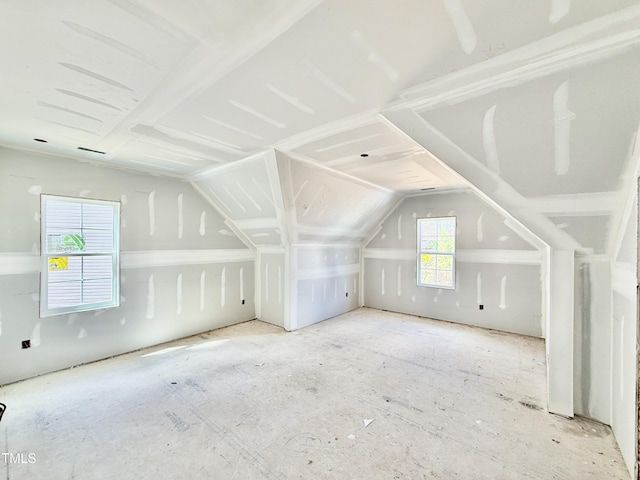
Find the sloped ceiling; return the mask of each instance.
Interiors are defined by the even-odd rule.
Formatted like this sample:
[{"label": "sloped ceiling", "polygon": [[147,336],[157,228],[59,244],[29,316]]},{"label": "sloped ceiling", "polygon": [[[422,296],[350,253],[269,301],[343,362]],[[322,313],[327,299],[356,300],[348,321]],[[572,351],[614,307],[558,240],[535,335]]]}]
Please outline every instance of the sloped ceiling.
[{"label": "sloped ceiling", "polygon": [[[323,0],[240,0],[232,2],[217,0],[113,0],[3,2],[0,24],[6,42],[0,42],[0,142],[11,146],[189,178],[224,212],[231,224],[258,246],[315,239],[322,226],[333,226],[357,239],[381,207],[390,208],[393,199],[428,188],[453,188],[471,184],[550,244],[600,253],[610,251],[615,241],[596,231],[615,231],[629,172],[633,171],[633,145],[640,118],[640,7],[636,0],[581,1],[473,0]],[[234,170],[234,163],[247,166],[262,154],[272,159],[250,171]],[[375,193],[373,198],[355,195],[361,188]],[[354,209],[354,219],[345,213],[345,202]],[[298,224],[285,226],[289,213]]]}]

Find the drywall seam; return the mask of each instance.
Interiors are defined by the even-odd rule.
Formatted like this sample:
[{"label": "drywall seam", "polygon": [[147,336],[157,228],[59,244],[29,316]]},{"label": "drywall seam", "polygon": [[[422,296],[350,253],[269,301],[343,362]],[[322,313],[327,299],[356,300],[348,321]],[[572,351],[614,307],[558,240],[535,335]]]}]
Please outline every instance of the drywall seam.
[{"label": "drywall seam", "polygon": [[240,302],[244,302],[245,301],[244,294],[244,267],[240,267],[239,272],[239,280],[240,284],[239,289],[239,298]]},{"label": "drywall seam", "polygon": [[635,303],[637,300],[637,288],[638,282],[636,269],[638,268],[630,263],[616,262],[613,264],[612,277],[612,287],[613,291],[621,295],[631,302]]},{"label": "drywall seam", "polygon": [[294,107],[301,111],[310,115],[314,115],[315,111],[310,107],[305,104],[297,98],[282,91],[277,88],[271,84],[267,82],[266,86],[271,92]]},{"label": "drywall seam", "polygon": [[355,264],[340,265],[336,266],[299,269],[298,268],[296,277],[298,280],[327,279],[332,278],[359,274],[360,270],[360,263]]},{"label": "drywall seam", "polygon": [[611,220],[607,242],[606,252],[613,258],[617,258],[623,242],[626,229],[638,198],[638,178],[640,174],[640,124],[636,131],[630,147],[629,160],[627,169],[622,176],[623,180],[622,194],[623,196],[622,204],[617,210],[615,217]]},{"label": "drywall seam", "polygon": [[124,130],[128,130],[131,125],[142,122],[142,118],[152,122],[162,118],[181,104],[194,98],[219,79],[243,63],[275,40],[320,4],[322,0],[310,0],[303,2],[297,2],[291,6],[289,14],[283,15],[276,21],[255,31],[261,34],[251,36],[249,41],[243,37],[225,48],[226,52],[237,52],[232,55],[212,55],[213,47],[210,39],[204,39],[179,63],[171,71],[154,90],[152,94],[146,97],[138,108],[123,121],[118,124],[98,145],[107,151],[114,151],[121,145],[114,140],[121,137]]},{"label": "drywall seam", "polygon": [[284,261],[285,273],[284,280],[284,320],[283,324],[286,331],[295,331],[298,327],[297,309],[298,301],[298,291],[297,287],[298,281],[298,271],[297,256],[294,248],[287,246],[285,248]]},{"label": "drywall seam", "polygon": [[263,288],[262,281],[262,249],[257,249],[254,265],[254,305],[256,318],[262,318],[262,298],[263,294],[262,292]]},{"label": "drywall seam", "polygon": [[183,235],[184,221],[184,211],[183,200],[184,196],[181,192],[177,197],[178,219],[178,239],[182,239]]},{"label": "drywall seam", "polygon": [[[524,240],[538,250],[546,248],[547,243],[515,217],[509,211],[452,167],[427,149],[428,153],[434,157],[446,171],[466,184],[466,187],[457,187],[450,189],[439,189],[435,191],[411,195],[404,198],[428,195],[446,194],[452,191],[468,190],[484,203],[505,217],[505,225],[515,232]],[[455,148],[467,158],[472,160],[473,165],[502,185],[504,182],[500,176],[483,165],[440,132],[425,121],[417,113],[404,109],[395,120],[403,116],[416,118],[419,125],[425,126],[447,143]],[[418,139],[413,137],[414,133],[414,128],[409,120],[402,122],[407,131],[399,124],[394,123],[392,119],[383,116],[383,122],[391,129],[410,140],[422,145]],[[508,193],[516,197],[516,204],[520,206],[524,205],[524,198],[507,184]],[[499,193],[503,192],[506,188],[497,188]],[[401,198],[395,208],[399,206],[403,198]],[[549,222],[555,230],[555,225]],[[392,209],[387,216],[392,214]]]},{"label": "drywall seam", "polygon": [[155,232],[155,190],[148,194],[148,205],[149,227],[149,236],[153,236]]},{"label": "drywall seam", "polygon": [[356,104],[357,99],[353,94],[314,65],[311,61],[306,60],[305,76],[310,76],[314,78],[328,89],[350,104]]},{"label": "drywall seam", "polygon": [[40,255],[35,255],[31,253],[15,252],[17,253],[0,253],[0,275],[15,275],[29,273],[36,273],[40,271]]},{"label": "drywall seam", "polygon": [[398,74],[395,68],[373,48],[373,47],[363,36],[359,31],[356,30],[351,33],[351,40],[366,53],[366,59],[375,66],[380,69],[380,71],[386,75],[391,82],[395,83],[398,78]]},{"label": "drywall seam", "polygon": [[149,275],[148,284],[147,304],[146,313],[146,319],[150,319],[154,318],[155,314],[155,296],[154,275],[152,274]]},{"label": "drywall seam", "polygon": [[344,118],[315,127],[287,138],[275,145],[275,149],[282,152],[295,150],[304,145],[347,131],[371,125],[377,122],[377,117],[380,115],[378,109],[370,109],[356,114],[352,116]]},{"label": "drywall seam", "polygon": [[253,261],[255,258],[255,252],[247,249],[213,249],[211,250],[161,250],[147,251],[125,252],[120,252],[120,265],[122,269],[144,268],[168,266],[207,264],[221,264],[235,262],[240,262]]},{"label": "drywall seam", "polygon": [[231,172],[235,170],[241,169],[247,165],[257,160],[266,158],[265,157],[269,154],[270,150],[265,150],[238,160],[220,165],[206,168],[189,176],[188,181],[202,181],[221,174]]},{"label": "drywall seam", "polygon": [[255,244],[250,240],[248,236],[234,225],[232,220],[227,213],[222,210],[194,181],[189,181],[193,188],[222,216],[225,221],[225,223],[234,234],[249,248],[254,251],[256,250]]},{"label": "drywall seam", "polygon": [[226,193],[228,198],[230,199],[246,214],[247,210],[243,204],[237,199],[235,197],[223,183],[222,188],[225,192]]},{"label": "drywall seam", "polygon": [[360,244],[349,243],[327,242],[311,242],[309,243],[297,243],[291,244],[292,247],[296,247],[300,249],[308,249],[327,248],[327,247],[339,249],[349,249],[358,248]]},{"label": "drywall seam", "polygon": [[262,208],[252,195],[237,181],[236,180],[236,185],[241,192],[246,196],[258,211],[261,212]]},{"label": "drywall seam", "polygon": [[206,280],[206,271],[202,269],[200,277],[200,286],[199,307],[201,312],[204,311],[205,305]]},{"label": "drywall seam", "polygon": [[[408,89],[400,93],[401,100],[391,105],[389,109],[408,107],[421,110],[435,107],[439,105],[456,103],[466,99],[477,97],[507,86],[514,86],[537,78],[613,55],[619,50],[640,43],[640,32],[633,27],[624,24],[640,18],[640,4],[619,11],[562,31],[556,34],[477,64],[473,66]],[[616,35],[608,35],[608,31],[618,25],[620,33]]]},{"label": "drywall seam", "polygon": [[359,267],[358,281],[360,287],[358,291],[358,301],[360,307],[364,306],[364,290],[365,290],[363,286],[365,270],[365,264],[363,250],[364,252],[364,248],[362,245],[358,247],[359,259],[360,269]]},{"label": "drywall seam", "polygon": [[[495,264],[534,265],[541,265],[543,261],[543,256],[540,251],[532,250],[511,250],[481,249],[477,250],[471,249],[458,249],[456,252],[456,263]],[[417,251],[412,249],[363,248],[363,258],[391,260],[404,260],[417,261]]]},{"label": "drywall seam", "polygon": [[277,151],[285,155],[291,159],[312,166],[336,176],[366,187],[372,188],[394,196],[397,194],[392,190],[354,176],[327,166],[307,156],[296,151],[278,149]]},{"label": "drywall seam", "polygon": [[[525,239],[535,243],[540,248],[548,243],[556,248],[578,250],[582,248],[578,242],[565,232],[561,230],[546,217],[532,210],[527,207],[525,198],[498,175],[461,148],[414,111],[406,109],[389,111],[390,121],[395,122],[398,128],[410,132],[414,139],[426,148],[427,144],[431,148],[445,149],[447,153],[447,161],[439,160],[445,168],[453,171],[457,170],[456,174],[463,177],[472,187],[475,194],[500,213],[507,219],[505,223],[510,219],[520,226],[516,231]],[[483,187],[490,192],[491,196],[483,191]],[[472,174],[473,179],[469,178]]]},{"label": "drywall seam", "polygon": [[569,110],[569,84],[566,80],[555,90],[553,98],[554,122],[554,171],[556,175],[561,176],[568,174],[570,166],[570,159],[571,131],[570,122],[576,118],[575,114]]},{"label": "drywall seam", "polygon": [[[120,252],[120,267],[123,269],[144,268],[198,264],[210,264],[253,261],[255,257],[255,252],[248,249],[213,249],[209,250],[164,250],[142,251],[128,251]],[[15,275],[40,272],[40,256],[29,253],[1,253],[0,258],[0,275]]]},{"label": "drywall seam", "polygon": [[[63,159],[68,160],[70,159],[101,168],[105,168],[105,160],[112,160],[112,157],[108,155],[92,154],[100,156],[100,160],[96,161],[89,157],[90,153],[73,148],[57,145],[49,143],[47,147],[46,155]],[[129,173],[134,173],[173,179],[177,180],[184,181],[184,174],[165,171],[160,171],[156,168],[149,168],[139,167],[129,164],[121,164],[115,163],[109,163],[108,168]],[[24,152],[41,156],[43,155],[43,149],[24,144],[18,147],[14,144],[7,143],[0,138],[0,147],[20,152]]]},{"label": "drywall seam", "polygon": [[511,250],[481,249],[477,250],[471,249],[460,249],[456,251],[456,261],[463,263],[479,263],[502,264],[525,265],[541,265],[543,260],[541,252],[534,250]]},{"label": "drywall seam", "polygon": [[199,227],[199,232],[200,236],[205,236],[206,232],[206,210],[201,212]]},{"label": "drywall seam", "polygon": [[557,23],[569,13],[571,6],[571,0],[552,0],[551,4],[551,8],[549,16],[549,22],[553,24]]},{"label": "drywall seam", "polygon": [[258,251],[263,254],[284,254],[286,250],[285,251],[285,247],[279,246],[260,246],[259,248],[258,246]]},{"label": "drywall seam", "polygon": [[356,230],[345,228],[333,227],[326,227],[310,225],[299,224],[298,229],[299,234],[326,237],[336,236],[341,237],[351,237],[357,239],[364,239],[367,235],[360,230]]},{"label": "drywall seam", "polygon": [[466,13],[460,0],[444,0],[444,6],[454,27],[461,47],[464,52],[469,55],[475,50],[477,43],[477,37],[470,20]]},{"label": "drywall seam", "polygon": [[295,229],[295,220],[289,217],[293,214],[287,210],[287,205],[284,197],[283,184],[278,167],[278,159],[275,151],[271,151],[269,155],[264,157],[264,161],[271,190],[271,194],[275,211],[279,226],[281,240],[281,244],[285,246],[289,245],[296,234]]},{"label": "drywall seam", "polygon": [[278,170],[278,177],[280,181],[280,186],[286,224],[289,232],[289,244],[298,243],[297,215],[296,206],[297,196],[307,184],[308,180],[304,181],[298,192],[294,192],[293,177],[291,167],[291,159],[285,156],[279,156],[276,152],[276,166]]},{"label": "drywall seam", "polygon": [[526,197],[527,204],[531,209],[544,214],[549,217],[558,216],[583,216],[606,215],[613,214],[619,207],[621,200],[621,192],[617,191],[610,191],[606,192],[601,192],[570,194],[551,195],[535,197]]},{"label": "drywall seam", "polygon": [[226,267],[223,267],[221,272],[220,283],[220,303],[221,307],[224,307],[226,303]]},{"label": "drywall seam", "polygon": [[548,411],[554,413],[573,418],[574,412],[573,387],[574,331],[574,252],[569,250],[552,250],[550,258],[550,282],[549,287],[553,294],[549,297],[550,303],[550,316],[547,323],[547,339],[546,344],[547,356]]},{"label": "drywall seam", "polygon": [[497,149],[497,145],[495,133],[495,112],[498,105],[494,105],[489,108],[485,114],[483,121],[483,128],[482,133],[483,139],[483,143],[487,165],[496,173],[500,174],[500,163]]},{"label": "drywall seam", "polygon": [[176,314],[179,315],[182,313],[183,295],[183,274],[181,273],[177,276],[176,287]]},{"label": "drywall seam", "polygon": [[485,213],[486,212],[482,212],[478,218],[477,220],[476,227],[476,237],[478,242],[482,242],[484,239],[483,224],[483,220]]},{"label": "drywall seam", "polygon": [[238,228],[242,230],[273,229],[277,229],[282,228],[280,223],[277,218],[270,217],[268,218],[262,218],[240,219],[233,221],[234,225]]}]

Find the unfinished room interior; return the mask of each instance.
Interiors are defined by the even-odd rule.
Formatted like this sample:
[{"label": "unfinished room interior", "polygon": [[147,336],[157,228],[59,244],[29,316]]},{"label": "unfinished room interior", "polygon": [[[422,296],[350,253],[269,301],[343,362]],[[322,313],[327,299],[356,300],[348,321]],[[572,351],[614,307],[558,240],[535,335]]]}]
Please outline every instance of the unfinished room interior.
[{"label": "unfinished room interior", "polygon": [[8,480],[190,478],[239,479],[638,479],[638,185],[640,158],[640,3],[636,0],[184,0],[0,1],[0,376],[0,474]]}]

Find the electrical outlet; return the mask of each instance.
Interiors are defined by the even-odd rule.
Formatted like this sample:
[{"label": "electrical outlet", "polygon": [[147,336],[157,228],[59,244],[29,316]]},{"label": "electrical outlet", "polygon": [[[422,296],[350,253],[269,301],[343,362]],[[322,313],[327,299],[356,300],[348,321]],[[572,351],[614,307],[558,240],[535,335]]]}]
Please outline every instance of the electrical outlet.
[{"label": "electrical outlet", "polygon": [[483,310],[484,309],[484,305],[482,304],[480,304],[479,307],[480,310]]},{"label": "electrical outlet", "polygon": [[348,297],[349,295],[348,291],[347,293],[346,291],[345,296]]},{"label": "electrical outlet", "polygon": [[243,300],[241,301],[243,306],[245,303],[245,299],[241,299]]},{"label": "electrical outlet", "polygon": [[30,340],[24,340],[21,342],[22,348],[23,349],[27,349],[31,347],[31,343]]}]

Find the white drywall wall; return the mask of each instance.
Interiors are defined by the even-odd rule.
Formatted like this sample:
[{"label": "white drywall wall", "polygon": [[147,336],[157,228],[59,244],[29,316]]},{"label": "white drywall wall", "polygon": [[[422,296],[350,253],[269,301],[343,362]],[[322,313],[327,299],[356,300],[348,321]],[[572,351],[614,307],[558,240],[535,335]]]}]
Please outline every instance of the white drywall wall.
[{"label": "white drywall wall", "polygon": [[257,282],[257,318],[263,321],[277,325],[281,327],[285,327],[285,321],[287,293],[288,283],[285,269],[286,261],[286,254],[283,249],[267,250],[259,249],[257,262],[259,275]]},{"label": "white drywall wall", "polygon": [[574,345],[574,402],[576,414],[595,419],[607,424],[611,424],[611,365],[612,295],[611,262],[609,258],[604,256],[577,256],[575,264]]},{"label": "white drywall wall", "polygon": [[[542,336],[542,300],[541,272],[542,254],[505,224],[505,219],[470,191],[450,191],[406,198],[384,221],[380,230],[364,249],[364,304],[368,306],[529,335]],[[457,216],[456,289],[450,290],[417,286],[416,218],[450,216]],[[485,307],[479,310],[479,303]]]},{"label": "white drywall wall", "polygon": [[617,440],[630,472],[633,475],[637,452],[636,431],[636,413],[637,354],[636,350],[638,318],[637,303],[637,267],[638,263],[637,248],[637,196],[636,196],[619,251],[613,264],[612,275],[613,292],[612,303],[611,356],[612,373],[611,390],[611,423]]},{"label": "white drywall wall", "polygon": [[[254,253],[228,231],[221,217],[188,183],[173,179],[130,173],[71,160],[41,156],[0,147],[0,215],[4,226],[0,234],[0,385],[11,382],[254,318]],[[40,193],[121,201],[121,307],[39,319]],[[21,340],[31,340],[32,348],[21,350]]]},{"label": "white drywall wall", "polygon": [[301,328],[349,311],[359,307],[358,297],[360,286],[360,253],[358,247],[312,246],[295,247],[292,254],[296,256],[296,265],[295,278],[297,294],[296,319],[296,328]]}]

